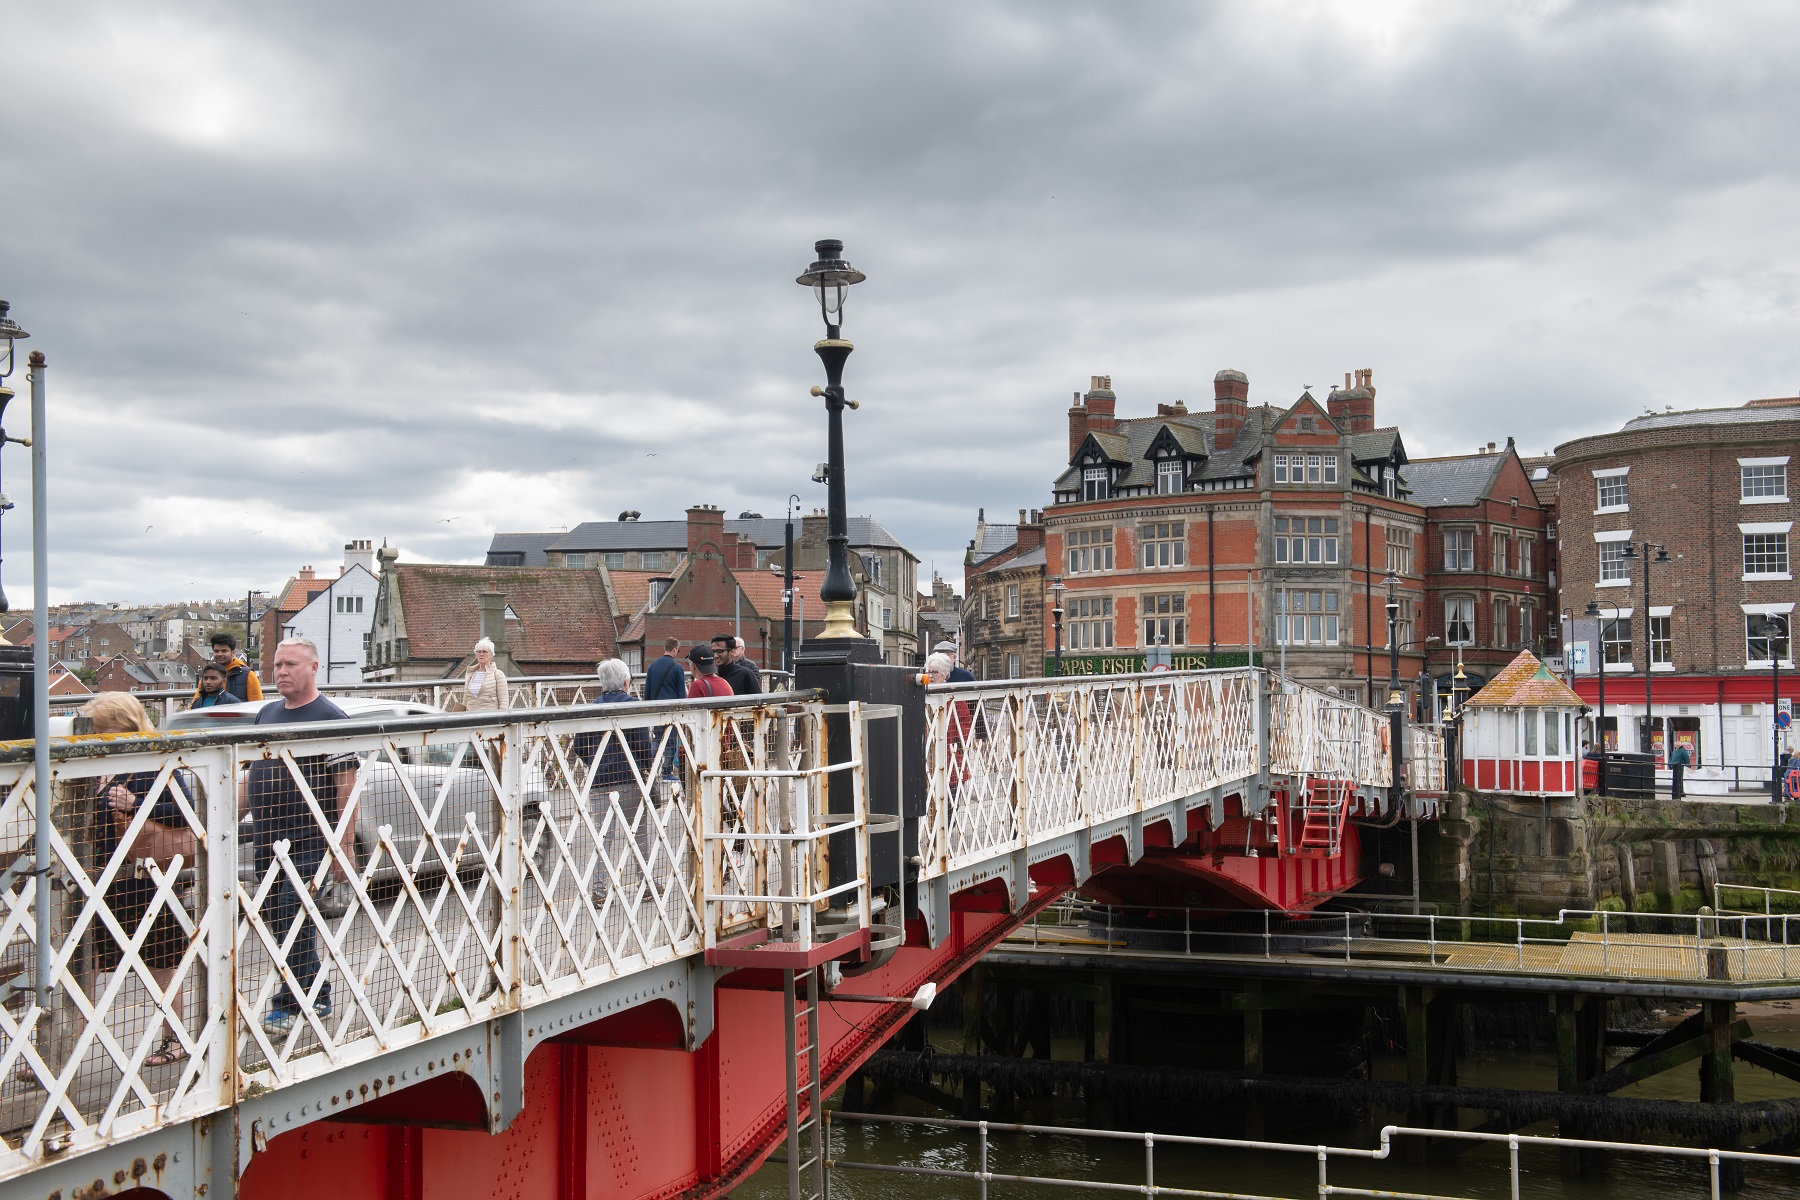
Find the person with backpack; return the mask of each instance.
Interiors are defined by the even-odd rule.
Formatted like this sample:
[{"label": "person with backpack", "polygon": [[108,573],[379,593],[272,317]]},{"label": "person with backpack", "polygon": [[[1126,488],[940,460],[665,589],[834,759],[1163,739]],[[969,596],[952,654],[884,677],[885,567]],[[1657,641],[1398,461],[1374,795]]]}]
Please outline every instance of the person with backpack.
[{"label": "person with backpack", "polygon": [[696,645],[689,650],[688,658],[695,671],[695,678],[688,684],[687,699],[699,699],[729,697],[734,694],[732,688],[718,673],[716,657],[708,645]]}]

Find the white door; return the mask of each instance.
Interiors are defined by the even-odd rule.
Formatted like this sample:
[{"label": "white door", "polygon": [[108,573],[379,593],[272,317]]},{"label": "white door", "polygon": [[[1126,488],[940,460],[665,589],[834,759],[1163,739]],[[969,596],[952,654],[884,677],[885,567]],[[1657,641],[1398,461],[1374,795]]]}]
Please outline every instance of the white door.
[{"label": "white door", "polygon": [[1756,766],[1767,762],[1772,755],[1772,740],[1764,736],[1764,719],[1756,716],[1725,716],[1721,718],[1724,766]]}]

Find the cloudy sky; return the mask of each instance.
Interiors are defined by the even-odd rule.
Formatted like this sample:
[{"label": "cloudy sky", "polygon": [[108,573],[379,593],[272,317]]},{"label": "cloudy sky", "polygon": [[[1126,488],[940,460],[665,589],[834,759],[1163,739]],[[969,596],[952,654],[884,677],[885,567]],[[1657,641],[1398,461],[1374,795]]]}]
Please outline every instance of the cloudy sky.
[{"label": "cloudy sky", "polygon": [[[556,529],[630,508],[666,518],[697,502],[778,514],[790,492],[822,505],[810,472],[825,450],[811,297],[793,283],[816,237],[838,236],[868,279],[850,303],[850,500],[954,579],[979,505],[1001,514],[1048,503],[1070,393],[1110,373],[1125,416],[1177,399],[1208,403],[1216,369],[1246,370],[1253,399],[1284,403],[1355,368],[1374,368],[1381,422],[1398,421],[1415,458],[1514,436],[1531,453],[1653,408],[1723,405],[1800,390],[1800,121],[1795,120],[1800,8],[1790,3],[1323,2],[1161,3],[691,3],[175,4],[18,0],[6,7],[0,293],[49,359],[53,599],[161,600],[271,588],[301,563],[334,564],[348,538],[388,539],[411,561],[478,561],[493,530]],[[4,585],[15,607],[29,604],[28,452],[13,446],[0,459],[16,509],[4,522]],[[25,426],[23,370],[8,425]]]}]

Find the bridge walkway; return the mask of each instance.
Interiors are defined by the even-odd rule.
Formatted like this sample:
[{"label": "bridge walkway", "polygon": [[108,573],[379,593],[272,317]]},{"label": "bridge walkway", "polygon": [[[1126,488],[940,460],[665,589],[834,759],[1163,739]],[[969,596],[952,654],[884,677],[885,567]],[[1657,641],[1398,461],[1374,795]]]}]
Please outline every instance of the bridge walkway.
[{"label": "bridge walkway", "polygon": [[[782,1019],[762,979],[836,959],[896,995],[950,976],[1096,864],[1136,862],[1156,825],[1179,847],[1195,823],[1217,829],[1231,800],[1240,820],[1324,781],[1373,816],[1397,803],[1383,716],[1247,669],[918,689],[919,758],[891,756],[880,769],[923,774],[921,809],[871,807],[884,785],[868,749],[871,729],[904,713],[806,691],[701,703],[583,706],[156,736],[57,739],[47,833],[54,861],[46,890],[30,873],[37,828],[29,745],[0,748],[0,1196],[97,1193],[138,1181],[171,1195],[222,1194],[287,1135],[332,1118],[506,1132],[527,1106],[533,1049],[553,1043],[683,1053],[681,1104],[703,1107],[693,1158],[644,1186],[722,1187],[767,1152],[786,1120],[781,1067],[760,1050]],[[835,1003],[822,1010],[817,1037],[834,1040],[820,1070],[835,1078],[897,1027],[902,1013],[879,1004],[846,1018]],[[1442,787],[1441,747],[1421,729],[1408,764],[1418,815]],[[883,875],[877,849],[896,837],[904,868]],[[53,938],[41,951],[34,940],[38,906],[46,897]],[[991,884],[1005,890],[1000,910],[962,900]],[[1060,883],[1034,892],[1032,872],[1061,861]],[[50,1005],[34,1002],[39,969],[50,984]]]}]

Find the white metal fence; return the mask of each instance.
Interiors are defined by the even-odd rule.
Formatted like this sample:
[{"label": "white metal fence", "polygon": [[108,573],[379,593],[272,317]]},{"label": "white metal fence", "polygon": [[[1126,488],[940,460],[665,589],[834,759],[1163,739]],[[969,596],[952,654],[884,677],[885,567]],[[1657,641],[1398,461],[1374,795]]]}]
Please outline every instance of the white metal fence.
[{"label": "white metal fence", "polygon": [[[935,877],[1075,831],[1259,774],[1265,749],[1269,773],[1369,788],[1393,785],[1388,721],[1384,715],[1310,687],[1292,684],[1263,706],[1271,676],[1259,668],[934,686],[928,697],[927,766],[930,774],[926,814],[918,837],[922,879]],[[1442,746],[1435,734],[1414,730],[1414,753],[1432,759],[1409,776],[1418,790],[1443,790]]]},{"label": "white metal fence", "polygon": [[412,718],[346,727],[290,726],[183,737],[91,737],[57,741],[53,776],[51,1006],[35,1006],[34,793],[29,757],[0,763],[0,1178],[17,1174],[52,1156],[118,1140],[542,1001],[698,952],[775,919],[783,899],[818,896],[826,870],[824,838],[795,834],[845,823],[824,813],[825,709],[808,695],[690,705],[514,711],[502,722],[472,716]]}]

